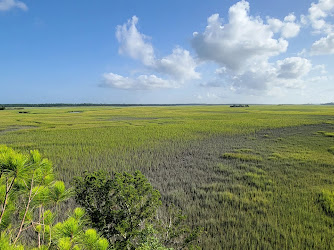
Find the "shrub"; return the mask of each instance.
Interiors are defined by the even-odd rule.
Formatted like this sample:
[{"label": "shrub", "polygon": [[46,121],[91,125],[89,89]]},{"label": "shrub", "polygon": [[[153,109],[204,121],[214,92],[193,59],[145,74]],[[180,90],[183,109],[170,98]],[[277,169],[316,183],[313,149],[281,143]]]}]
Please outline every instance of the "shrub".
[{"label": "shrub", "polygon": [[326,213],[327,214],[331,216],[334,216],[334,192],[332,192],[328,190],[324,190],[320,193],[319,198],[319,202],[321,205],[323,209]]},{"label": "shrub", "polygon": [[226,153],[224,154],[223,154],[222,158],[227,159],[237,159],[243,161],[251,161],[258,162],[263,161],[263,158],[260,156],[248,154],[236,153]]}]

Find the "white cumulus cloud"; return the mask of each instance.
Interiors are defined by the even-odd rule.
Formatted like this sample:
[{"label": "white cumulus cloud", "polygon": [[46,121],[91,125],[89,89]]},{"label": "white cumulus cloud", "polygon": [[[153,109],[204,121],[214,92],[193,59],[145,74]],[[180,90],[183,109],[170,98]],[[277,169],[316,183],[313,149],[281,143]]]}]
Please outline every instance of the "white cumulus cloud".
[{"label": "white cumulus cloud", "polygon": [[[251,61],[271,57],[286,51],[289,43],[282,37],[275,40],[273,28],[269,25],[264,23],[262,19],[258,17],[249,16],[250,7],[248,2],[243,0],[230,7],[229,12],[229,22],[224,25],[218,13],[209,17],[207,21],[208,25],[203,33],[194,32],[192,44],[200,59],[208,61],[213,61],[234,71],[239,71]],[[288,22],[292,24],[287,27],[283,34],[289,37],[296,35],[297,29],[292,22]],[[283,28],[280,23],[276,30],[277,33]],[[292,20],[291,16],[288,21]]]},{"label": "white cumulus cloud", "polygon": [[0,11],[6,11],[10,10],[14,8],[18,8],[24,10],[24,11],[28,10],[28,8],[26,4],[20,1],[14,0],[0,0]]},{"label": "white cumulus cloud", "polygon": [[167,80],[160,78],[155,75],[140,75],[136,78],[126,77],[116,74],[112,73],[105,73],[103,76],[103,83],[99,86],[104,87],[111,87],[123,89],[144,89],[167,88],[175,88],[179,86],[173,81]]},{"label": "white cumulus cloud", "polygon": [[163,88],[172,88],[180,85],[189,80],[200,78],[200,74],[196,71],[197,63],[187,50],[177,47],[173,50],[171,54],[161,58],[156,58],[153,45],[149,41],[149,37],[139,32],[136,26],[138,22],[138,18],[134,15],[127,23],[117,26],[116,33],[116,37],[119,43],[119,53],[140,61],[147,69],[156,73],[164,75],[167,79],[159,78],[155,74],[149,75],[141,75],[136,78],[131,78],[125,77],[112,73],[107,73],[103,76],[107,84],[103,85],[118,88],[134,89]]},{"label": "white cumulus cloud", "polygon": [[146,65],[153,65],[155,60],[154,55],[154,50],[152,45],[147,41],[148,37],[138,32],[136,25],[139,19],[134,15],[128,22],[122,25],[117,26],[116,36],[120,45],[119,49],[119,53],[127,55],[135,59],[139,59]]},{"label": "white cumulus cloud", "polygon": [[[145,67],[145,71],[152,74],[139,74],[129,77],[107,72],[103,76],[104,82],[101,86],[125,89],[141,89],[176,88],[188,81],[202,78],[198,70],[200,61],[202,66],[208,65],[207,69],[213,66],[217,68],[214,75],[205,79],[199,86],[213,88],[224,87],[235,93],[248,93],[256,95],[266,93],[273,94],[272,89],[291,89],[302,88],[316,76],[309,72],[319,70],[321,65],[313,66],[309,59],[303,58],[302,54],[294,57],[288,57],[278,60],[273,58],[286,52],[289,44],[288,39],[298,36],[303,23],[308,21],[323,31],[325,26],[321,27],[316,25],[317,20],[324,20],[330,13],[333,0],[319,0],[319,4],[313,4],[309,10],[309,15],[297,20],[294,13],[287,14],[282,20],[270,17],[263,18],[250,15],[250,5],[246,0],[241,0],[229,8],[227,23],[223,21],[219,14],[214,14],[207,18],[207,26],[203,32],[194,32],[191,44],[197,56],[196,60],[188,50],[176,46],[170,54],[158,58],[149,37],[137,30],[138,18],[134,16],[124,24],[117,26],[116,34],[119,44],[119,53],[141,62]],[[316,42],[312,47],[312,54],[334,53],[334,35],[329,34]],[[326,14],[315,14],[321,10]]]},{"label": "white cumulus cloud", "polygon": [[313,43],[311,47],[310,54],[313,55],[319,55],[334,54],[334,25],[326,20],[329,17],[334,15],[334,0],[319,0],[318,3],[312,3],[309,9],[309,13],[308,18],[312,26],[315,33],[323,33],[327,35],[323,37]]},{"label": "white cumulus cloud", "polygon": [[323,37],[315,42],[313,44],[311,48],[311,55],[319,55],[334,54],[334,33],[331,33],[333,34],[329,34],[327,37]]},{"label": "white cumulus cloud", "polygon": [[246,70],[241,73],[236,73],[232,71],[228,71],[219,69],[216,72],[218,77],[214,80],[202,85],[206,87],[222,87],[222,85],[227,86],[238,92],[246,92],[251,91],[259,93],[267,92],[269,93],[272,88],[299,88],[304,86],[308,75],[312,69],[312,64],[309,59],[298,57],[290,57],[283,60],[279,60],[274,63],[269,63],[266,61],[258,62],[252,65]]},{"label": "white cumulus cloud", "polygon": [[171,54],[163,58],[156,61],[155,66],[156,70],[162,73],[172,76],[178,80],[182,80],[199,79],[201,75],[195,70],[197,66],[195,61],[188,51],[181,48],[175,48]]},{"label": "white cumulus cloud", "polygon": [[308,18],[313,28],[316,32],[320,32],[331,33],[334,26],[328,23],[327,23],[325,19],[330,15],[332,15],[334,10],[334,0],[319,0],[318,3],[312,3],[311,6],[308,11],[309,13]]},{"label": "white cumulus cloud", "polygon": [[274,33],[278,33],[280,32],[282,37],[285,38],[290,38],[295,37],[299,34],[301,26],[297,23],[295,22],[296,20],[296,16],[292,13],[289,14],[289,15],[285,17],[283,21],[280,20],[275,18],[267,18],[268,25],[269,25],[271,29]]},{"label": "white cumulus cloud", "polygon": [[195,32],[193,35],[192,44],[198,55],[198,57],[204,61],[211,61],[216,63],[219,67],[216,71],[216,76],[212,79],[200,85],[207,87],[227,87],[235,92],[258,93],[268,92],[273,88],[298,88],[303,86],[306,78],[312,67],[312,63],[307,59],[300,57],[290,57],[280,60],[271,62],[273,57],[286,52],[288,45],[288,38],[296,37],[300,33],[301,26],[293,12],[281,19],[266,17],[266,23],[259,17],[250,16],[250,6],[247,1],[243,0],[230,7],[228,15],[228,22],[224,24],[218,13],[208,17],[207,26],[203,33]]},{"label": "white cumulus cloud", "polygon": [[300,78],[308,74],[312,68],[312,66],[311,62],[307,59],[299,57],[291,57],[289,58],[285,58],[284,60],[280,60],[276,62],[277,66],[277,76],[278,78],[289,79],[293,79]]}]

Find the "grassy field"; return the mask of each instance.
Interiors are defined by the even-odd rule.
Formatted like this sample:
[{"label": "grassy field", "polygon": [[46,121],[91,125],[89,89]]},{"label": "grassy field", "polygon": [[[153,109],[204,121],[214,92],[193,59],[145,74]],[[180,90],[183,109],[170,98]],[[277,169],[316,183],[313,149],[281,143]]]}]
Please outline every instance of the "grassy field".
[{"label": "grassy field", "polygon": [[327,249],[334,248],[333,236],[334,218],[334,107],[328,106],[252,106],[248,108],[231,108],[227,106],[120,107],[25,108],[24,110],[0,110],[0,143],[22,151],[38,149],[53,162],[60,179],[70,184],[73,177],[79,175],[84,171],[105,170],[130,171],[141,170],[162,194],[164,205],[174,203],[186,213],[190,224],[204,226],[205,232],[200,244],[205,249],[233,248],[238,249],[252,248],[267,249],[293,249],[310,248]]}]

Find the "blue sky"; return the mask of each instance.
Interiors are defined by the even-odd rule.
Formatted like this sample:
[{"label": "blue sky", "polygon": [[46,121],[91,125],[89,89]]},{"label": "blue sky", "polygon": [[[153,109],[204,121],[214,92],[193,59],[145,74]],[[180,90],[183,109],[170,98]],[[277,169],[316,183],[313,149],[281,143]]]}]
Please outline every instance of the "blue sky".
[{"label": "blue sky", "polygon": [[137,1],[133,0],[65,1],[19,0],[0,0],[0,103],[192,103],[321,103],[334,101],[334,16],[334,0],[252,1],[212,0],[208,1],[192,0]]}]

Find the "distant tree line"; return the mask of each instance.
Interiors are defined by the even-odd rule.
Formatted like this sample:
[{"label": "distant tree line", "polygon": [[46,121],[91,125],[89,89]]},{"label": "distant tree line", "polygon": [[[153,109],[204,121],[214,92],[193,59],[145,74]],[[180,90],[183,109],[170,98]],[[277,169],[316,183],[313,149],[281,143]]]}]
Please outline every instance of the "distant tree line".
[{"label": "distant tree line", "polygon": [[144,107],[149,106],[147,107],[172,106],[200,106],[204,105],[209,106],[215,106],[219,105],[226,106],[230,105],[232,107],[248,107],[248,105],[225,104],[213,104],[197,103],[177,104],[110,104],[82,103],[75,104],[67,103],[47,103],[45,104],[0,104],[0,107],[9,107],[13,108],[28,107],[77,107],[98,106],[105,106],[126,107],[136,107],[136,106],[140,107]]},{"label": "distant tree line", "polygon": [[206,104],[106,104],[86,103],[73,104],[63,103],[50,103],[48,104],[1,104],[0,106],[5,107],[76,107],[95,106],[114,106],[118,107],[137,106],[185,106],[204,105],[208,105]]},{"label": "distant tree line", "polygon": [[331,103],[325,103],[321,105],[334,105],[334,102],[329,102]]},{"label": "distant tree line", "polygon": [[230,107],[249,107],[249,105],[245,105],[237,104],[239,105],[235,104],[232,104],[234,105],[230,105]]}]

